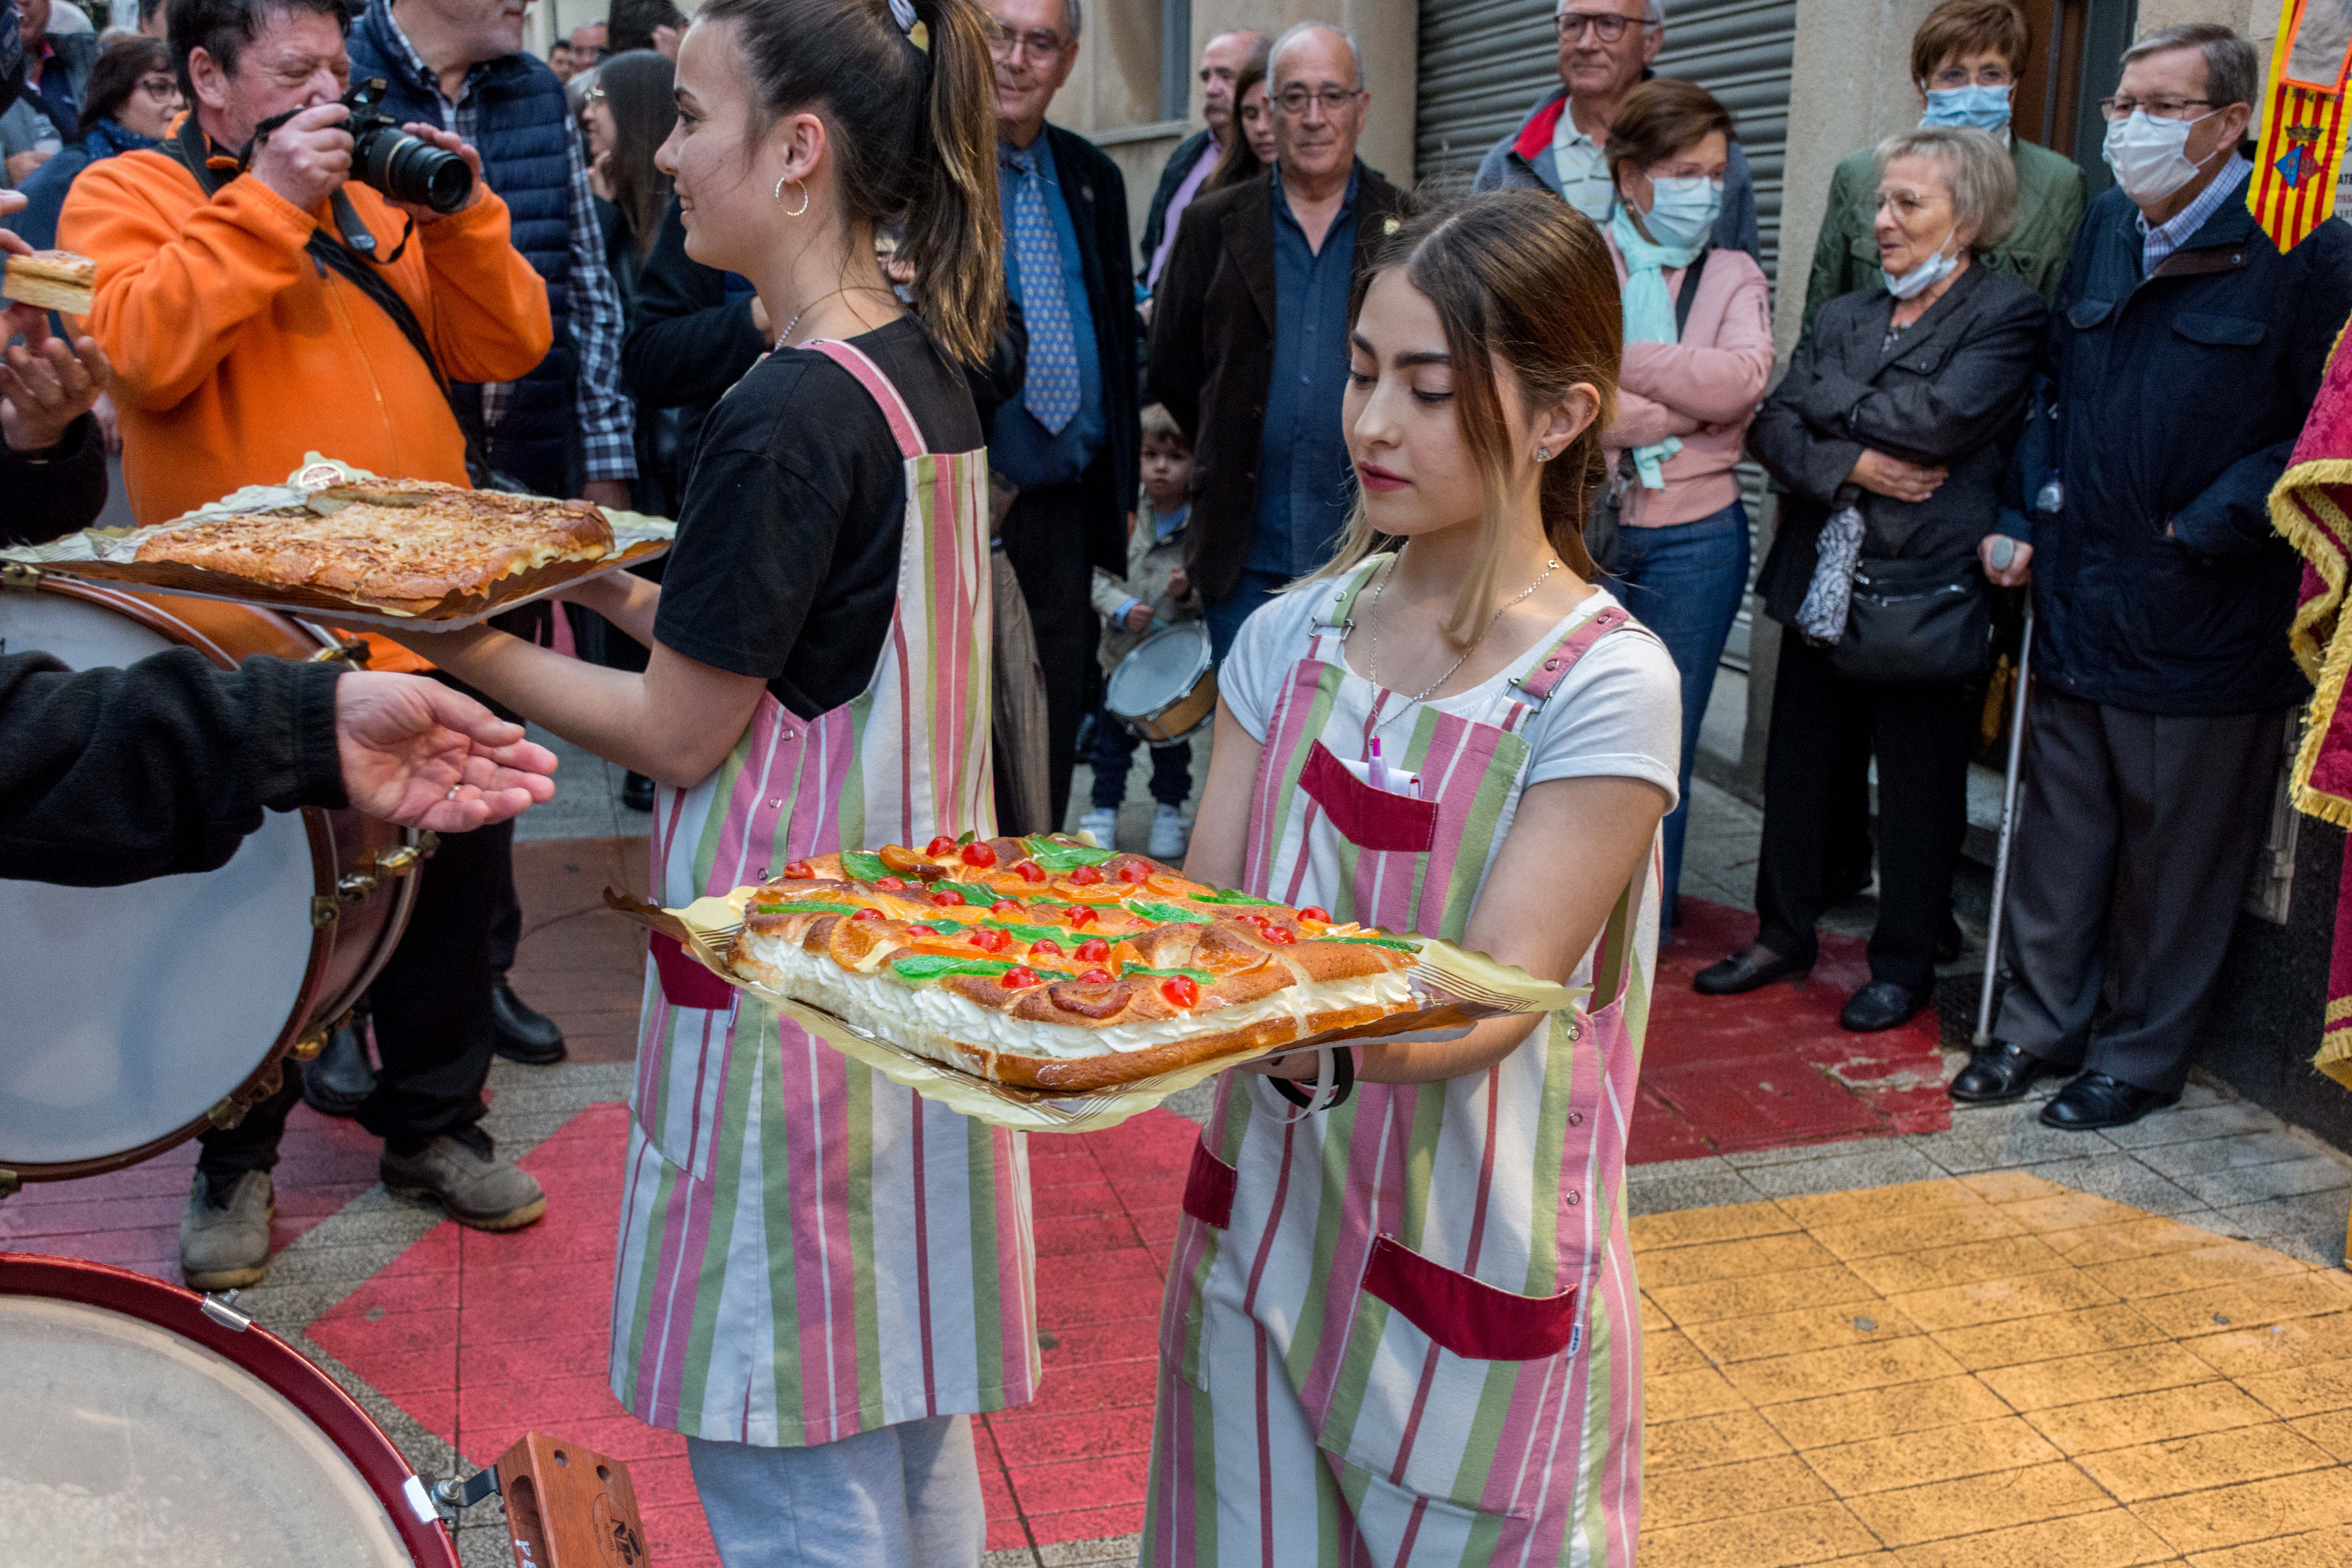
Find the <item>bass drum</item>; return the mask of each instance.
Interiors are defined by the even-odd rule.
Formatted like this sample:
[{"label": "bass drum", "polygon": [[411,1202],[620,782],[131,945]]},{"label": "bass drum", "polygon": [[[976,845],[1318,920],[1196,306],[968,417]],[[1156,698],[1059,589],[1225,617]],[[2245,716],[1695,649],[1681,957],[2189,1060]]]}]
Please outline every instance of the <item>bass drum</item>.
[{"label": "bass drum", "polygon": [[0,1252],[0,1563],[57,1568],[165,1563],[184,1568],[456,1568],[460,1561],[423,1483],[394,1444],[346,1393],[289,1345],[221,1301],[123,1269],[76,1260]]},{"label": "bass drum", "polygon": [[[210,1127],[233,1125],[251,1104],[278,1088],[282,1057],[315,1055],[330,1025],[348,1013],[394,949],[416,895],[413,871],[430,839],[347,810],[271,813],[219,870],[92,889],[0,879],[0,1194],[24,1181],[67,1179],[144,1161]],[[335,656],[334,637],[269,612],[207,600],[131,592],[48,576],[0,592],[0,649],[47,652],[75,669],[125,665],[175,647],[192,647],[226,669],[258,653],[300,660]]]}]

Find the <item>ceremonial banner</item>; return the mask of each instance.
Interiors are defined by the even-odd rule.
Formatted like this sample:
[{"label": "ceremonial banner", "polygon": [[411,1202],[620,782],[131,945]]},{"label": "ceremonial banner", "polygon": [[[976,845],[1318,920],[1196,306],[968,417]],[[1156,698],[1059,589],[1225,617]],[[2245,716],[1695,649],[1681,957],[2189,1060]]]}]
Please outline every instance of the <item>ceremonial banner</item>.
[{"label": "ceremonial banner", "polygon": [[[2339,338],[2317,398],[2271,501],[2273,522],[2299,550],[2305,563],[2290,634],[2290,649],[2315,687],[2292,776],[2294,805],[2306,814],[2352,830],[2352,706],[2343,701],[2347,677],[2352,675],[2352,616],[2346,614],[2346,596],[2352,566],[2352,367]],[[2347,854],[2341,877],[2326,1020],[2315,1066],[2352,1089],[2352,854]]]},{"label": "ceremonial banner", "polygon": [[2346,79],[2352,58],[2352,0],[2283,0],[2278,33],[2273,47],[2267,109],[2246,202],[2254,218],[2283,252],[2292,247],[2333,214],[2345,136]]}]

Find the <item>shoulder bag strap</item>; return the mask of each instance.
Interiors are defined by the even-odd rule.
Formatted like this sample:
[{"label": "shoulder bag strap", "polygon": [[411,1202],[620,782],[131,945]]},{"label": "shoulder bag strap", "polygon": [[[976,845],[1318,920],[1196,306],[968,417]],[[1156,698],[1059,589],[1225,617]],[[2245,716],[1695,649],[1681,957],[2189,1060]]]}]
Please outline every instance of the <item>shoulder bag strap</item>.
[{"label": "shoulder bag strap", "polygon": [[1677,341],[1681,338],[1694,306],[1709,251],[1703,249],[1684,272],[1675,303],[1675,319]]}]

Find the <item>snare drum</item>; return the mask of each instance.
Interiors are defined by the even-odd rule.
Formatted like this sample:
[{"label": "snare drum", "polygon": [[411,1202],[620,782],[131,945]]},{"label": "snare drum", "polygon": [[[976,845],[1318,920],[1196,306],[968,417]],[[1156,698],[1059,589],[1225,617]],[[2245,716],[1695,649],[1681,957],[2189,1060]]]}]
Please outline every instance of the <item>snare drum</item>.
[{"label": "snare drum", "polygon": [[1180,621],[1143,638],[1121,659],[1108,679],[1105,708],[1153,747],[1180,743],[1213,716],[1218,693],[1209,631],[1204,620]]},{"label": "snare drum", "polygon": [[292,1347],[215,1300],[120,1268],[77,1260],[0,1252],[0,1563],[61,1568],[159,1563],[194,1568],[458,1568],[459,1559],[423,1483],[394,1444],[349,1395]]},{"label": "snare drum", "polygon": [[[114,888],[76,888],[0,879],[0,1195],[21,1181],[64,1179],[112,1170],[150,1157],[212,1126],[229,1126],[278,1085],[283,1055],[314,1056],[330,1025],[348,1012],[393,951],[416,895],[411,870],[429,842],[354,811],[272,812],[220,869]],[[49,653],[74,668],[125,665],[173,647],[193,647],[226,669],[256,653],[307,660],[332,651],[331,637],[266,611],[201,599],[145,594],[43,576],[26,592],[0,589],[0,648]]]}]

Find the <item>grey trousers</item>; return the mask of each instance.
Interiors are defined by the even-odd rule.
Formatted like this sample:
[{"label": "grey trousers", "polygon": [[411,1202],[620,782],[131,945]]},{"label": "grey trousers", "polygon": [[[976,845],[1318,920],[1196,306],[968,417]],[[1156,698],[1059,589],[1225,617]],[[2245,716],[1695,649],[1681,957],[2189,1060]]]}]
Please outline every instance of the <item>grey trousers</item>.
[{"label": "grey trousers", "polygon": [[[2012,976],[1994,1035],[2066,1068],[2094,1070],[2161,1094],[2184,1085],[2271,808],[2286,711],[2195,718],[2147,714],[2073,698],[2038,681],[2032,694],[2021,799],[2006,898],[2007,955]],[[2092,1038],[2094,1015],[2108,980],[2111,1008]]]},{"label": "grey trousers", "polygon": [[823,1445],[788,1449],[688,1437],[689,1465],[724,1568],[878,1568],[882,1565],[919,1564],[925,1568],[977,1568],[987,1531],[971,1419],[960,1414],[904,1422]]}]

